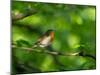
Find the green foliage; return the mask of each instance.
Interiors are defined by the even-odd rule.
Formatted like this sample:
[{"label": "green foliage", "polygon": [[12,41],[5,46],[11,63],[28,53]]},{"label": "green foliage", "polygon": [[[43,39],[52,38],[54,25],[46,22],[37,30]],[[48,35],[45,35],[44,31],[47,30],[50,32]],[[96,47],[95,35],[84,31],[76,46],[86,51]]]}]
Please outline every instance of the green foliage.
[{"label": "green foliage", "polygon": [[[69,56],[56,55],[56,57],[50,54],[48,54],[44,52],[39,52],[29,51],[22,49],[16,48],[12,48],[12,73],[27,73],[44,72],[61,71],[84,70],[95,69],[96,67],[96,60],[91,57],[91,56],[95,57],[96,55],[96,22],[95,13],[96,11],[95,6],[76,5],[60,4],[47,3],[33,2],[32,2],[12,1],[12,17],[15,17],[13,18],[12,19],[12,43],[18,47],[26,47],[31,48],[32,46],[41,35],[42,34],[49,29],[54,29],[55,31],[55,35],[54,40],[52,44],[52,48],[56,51],[61,52],[67,54],[69,53],[80,52],[82,51],[84,54],[84,56]],[[44,51],[40,48],[37,48],[37,50]],[[85,56],[86,55],[90,55],[90,58],[89,56]],[[30,15],[28,16],[26,18],[26,15]],[[17,20],[15,20],[16,18],[17,17]],[[30,11],[27,10],[31,9],[30,10]],[[28,14],[32,13],[31,14],[31,15]]]}]

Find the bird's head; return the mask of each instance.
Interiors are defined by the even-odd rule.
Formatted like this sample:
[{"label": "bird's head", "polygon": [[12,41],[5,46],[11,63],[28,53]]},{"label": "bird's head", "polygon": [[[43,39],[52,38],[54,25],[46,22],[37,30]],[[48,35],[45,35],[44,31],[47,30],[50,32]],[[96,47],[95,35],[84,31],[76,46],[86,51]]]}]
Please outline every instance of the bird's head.
[{"label": "bird's head", "polygon": [[50,29],[46,31],[45,35],[49,36],[51,36],[49,35],[54,36],[54,30]]}]

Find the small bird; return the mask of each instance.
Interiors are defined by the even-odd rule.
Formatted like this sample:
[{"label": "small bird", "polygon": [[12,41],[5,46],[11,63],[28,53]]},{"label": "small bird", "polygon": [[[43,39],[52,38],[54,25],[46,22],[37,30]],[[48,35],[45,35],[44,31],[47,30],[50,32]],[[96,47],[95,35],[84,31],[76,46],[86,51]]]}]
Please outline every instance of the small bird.
[{"label": "small bird", "polygon": [[50,29],[48,30],[38,39],[36,43],[35,42],[32,48],[41,47],[41,48],[50,47],[51,44],[54,38],[54,30]]}]

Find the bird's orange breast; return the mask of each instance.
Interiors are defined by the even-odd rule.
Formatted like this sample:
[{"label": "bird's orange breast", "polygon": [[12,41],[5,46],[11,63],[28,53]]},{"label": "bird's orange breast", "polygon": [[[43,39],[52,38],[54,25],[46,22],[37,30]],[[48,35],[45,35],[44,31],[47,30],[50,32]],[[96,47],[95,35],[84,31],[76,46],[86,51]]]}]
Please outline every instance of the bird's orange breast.
[{"label": "bird's orange breast", "polygon": [[52,42],[54,38],[54,32],[52,32],[50,33],[51,39]]}]

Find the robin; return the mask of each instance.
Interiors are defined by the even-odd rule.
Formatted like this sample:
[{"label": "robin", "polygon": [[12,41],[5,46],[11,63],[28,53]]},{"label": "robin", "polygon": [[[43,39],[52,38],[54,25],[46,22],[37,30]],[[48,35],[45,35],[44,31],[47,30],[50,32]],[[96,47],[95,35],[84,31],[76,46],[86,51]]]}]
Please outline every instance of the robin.
[{"label": "robin", "polygon": [[41,48],[50,47],[51,44],[54,38],[54,30],[50,29],[51,30],[47,30],[37,41],[33,46],[32,48],[41,47]]}]

